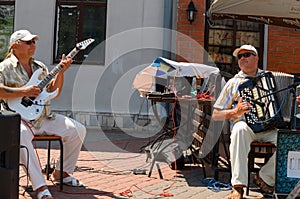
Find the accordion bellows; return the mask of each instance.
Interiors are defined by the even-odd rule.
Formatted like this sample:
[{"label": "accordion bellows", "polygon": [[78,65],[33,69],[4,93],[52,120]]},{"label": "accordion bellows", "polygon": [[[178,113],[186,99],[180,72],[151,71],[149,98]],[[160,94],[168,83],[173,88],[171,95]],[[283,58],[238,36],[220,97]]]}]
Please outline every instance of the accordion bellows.
[{"label": "accordion bellows", "polygon": [[283,91],[279,92],[278,91],[277,98],[278,96],[279,107],[282,103],[281,113],[282,117],[285,122],[290,122],[290,120],[292,116],[292,106],[294,102],[293,95],[293,93],[289,90],[282,90],[290,86],[293,85],[294,81],[294,75],[289,74],[281,72],[272,72],[272,73],[274,76],[277,87],[277,90],[281,90]]}]

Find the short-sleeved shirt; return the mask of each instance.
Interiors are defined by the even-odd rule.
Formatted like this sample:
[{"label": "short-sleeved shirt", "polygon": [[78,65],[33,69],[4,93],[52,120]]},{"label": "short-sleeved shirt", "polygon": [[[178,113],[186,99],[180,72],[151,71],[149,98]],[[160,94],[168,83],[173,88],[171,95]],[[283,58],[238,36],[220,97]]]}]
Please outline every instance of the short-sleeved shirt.
[{"label": "short-sleeved shirt", "polygon": [[[0,63],[0,85],[4,85],[10,87],[21,87],[25,85],[30,79],[27,73],[23,67],[22,67],[17,58],[13,55],[10,56],[10,57],[4,60]],[[39,77],[41,80],[46,77],[48,73],[48,68],[41,62],[33,59],[33,58],[30,60],[31,66],[31,68],[33,72],[41,68],[43,69]],[[35,121],[31,122],[34,127],[39,128],[42,122],[43,117],[44,118],[49,118],[53,117],[53,116],[50,111],[50,102],[48,102],[44,108],[40,118],[36,119]]]},{"label": "short-sleeved shirt", "polygon": [[[237,74],[226,83],[215,103],[213,107],[217,109],[222,109],[222,110],[235,108],[238,102],[239,98],[239,92],[238,87],[243,83],[248,80],[250,80],[248,78],[249,76],[242,71],[241,71]],[[234,118],[230,120],[230,121],[232,125],[237,122],[239,121],[243,121],[245,120],[244,115],[242,115]],[[264,71],[258,68],[257,76],[261,73]]]}]

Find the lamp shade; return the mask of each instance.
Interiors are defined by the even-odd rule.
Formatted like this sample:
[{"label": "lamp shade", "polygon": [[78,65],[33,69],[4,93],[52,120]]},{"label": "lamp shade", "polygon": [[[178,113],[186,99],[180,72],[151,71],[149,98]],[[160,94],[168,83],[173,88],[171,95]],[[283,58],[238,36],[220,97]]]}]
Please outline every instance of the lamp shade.
[{"label": "lamp shade", "polygon": [[197,10],[193,2],[194,1],[190,1],[190,2],[187,9],[186,10],[187,14],[187,18],[190,23],[191,23],[195,20],[196,16]]}]

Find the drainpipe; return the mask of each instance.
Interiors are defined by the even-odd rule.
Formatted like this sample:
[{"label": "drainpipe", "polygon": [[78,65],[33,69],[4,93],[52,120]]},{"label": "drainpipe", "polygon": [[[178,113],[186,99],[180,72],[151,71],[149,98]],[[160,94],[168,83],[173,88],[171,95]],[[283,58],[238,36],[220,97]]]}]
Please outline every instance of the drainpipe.
[{"label": "drainpipe", "polygon": [[267,64],[268,57],[267,57],[268,55],[268,51],[267,53],[268,47],[268,25],[264,25],[264,52],[263,59],[264,57],[263,62],[263,70],[267,70],[268,62]]},{"label": "drainpipe", "polygon": [[171,59],[171,54],[172,38],[173,20],[173,0],[164,0],[164,4],[163,29],[163,49],[162,56],[168,59]]}]

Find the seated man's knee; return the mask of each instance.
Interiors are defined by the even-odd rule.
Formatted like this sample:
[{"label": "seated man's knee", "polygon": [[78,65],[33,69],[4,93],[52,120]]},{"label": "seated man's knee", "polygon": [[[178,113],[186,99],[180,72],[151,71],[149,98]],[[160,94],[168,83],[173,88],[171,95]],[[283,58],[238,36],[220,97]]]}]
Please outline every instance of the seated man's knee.
[{"label": "seated man's knee", "polygon": [[85,137],[87,132],[86,129],[86,127],[84,125],[80,124],[78,125],[76,125],[76,129],[79,137],[80,137],[83,141]]},{"label": "seated man's knee", "polygon": [[245,123],[247,122],[241,121],[236,123],[235,123],[232,129],[231,135],[239,134],[237,135],[242,136],[246,133],[247,134],[249,134],[249,126]]}]

